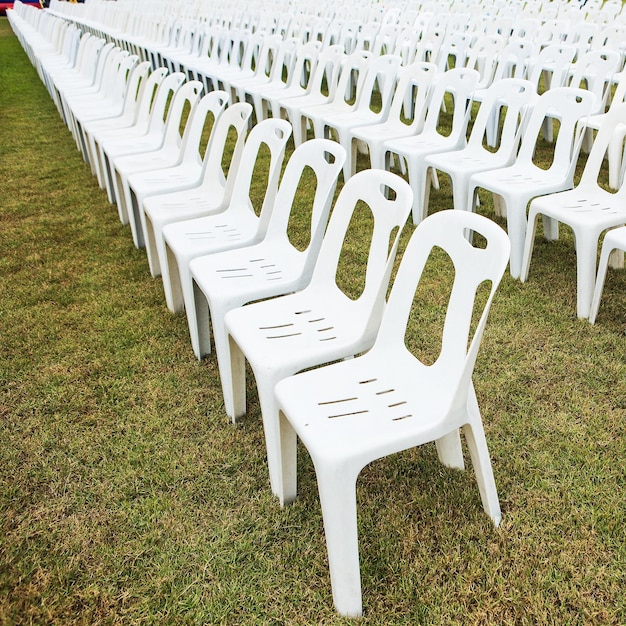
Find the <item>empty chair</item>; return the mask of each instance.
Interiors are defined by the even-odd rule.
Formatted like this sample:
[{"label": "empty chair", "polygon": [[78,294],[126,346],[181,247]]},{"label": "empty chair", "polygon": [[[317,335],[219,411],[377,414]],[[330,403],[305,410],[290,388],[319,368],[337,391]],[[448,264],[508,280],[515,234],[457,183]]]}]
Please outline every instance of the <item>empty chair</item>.
[{"label": "empty chair", "polygon": [[[497,492],[479,408],[472,381],[472,374],[490,306],[508,259],[508,239],[500,227],[479,215],[443,210],[427,218],[416,229],[405,252],[386,307],[377,338],[371,350],[360,357],[287,378],[277,384],[275,394],[280,417],[279,430],[281,457],[281,502],[290,502],[296,497],[296,439],[301,438],[314,463],[324,523],[334,604],[339,613],[357,617],[362,611],[357,524],[356,480],[363,467],[380,458],[430,442],[436,442],[441,461],[447,466],[464,469],[459,432],[464,432],[484,509],[496,526],[500,523],[501,515]],[[434,247],[444,250],[454,265],[454,282],[449,296],[439,356],[432,365],[425,365],[408,347],[405,336],[415,292]],[[486,248],[473,247],[464,236],[467,229],[481,234],[486,240]],[[491,283],[489,295],[482,311],[476,297],[478,288],[485,282]],[[479,321],[472,337],[470,331],[473,313]]]},{"label": "empty chair", "polygon": [[[435,64],[424,62],[416,62],[398,70],[397,83],[387,118],[382,122],[367,126],[356,125],[350,129],[352,158],[354,164],[356,160],[356,144],[361,141],[368,149],[371,169],[388,169],[385,157],[384,141],[415,135],[423,129],[432,85],[439,75]],[[408,95],[410,102],[412,114],[412,120],[405,121],[402,113]]]},{"label": "empty chair", "polygon": [[279,49],[283,41],[280,35],[257,34],[259,41],[258,49],[253,53],[252,63],[250,68],[243,68],[242,72],[229,75],[226,80],[232,94],[233,100],[244,101],[242,87],[249,82],[266,81],[279,54]]},{"label": "empty chair", "polygon": [[142,165],[136,168],[129,168],[126,173],[126,183],[124,191],[129,213],[129,222],[135,227],[139,239],[144,241],[152,276],[159,275],[158,257],[147,236],[143,207],[143,203],[148,196],[196,188],[202,180],[203,168],[203,156],[201,152],[201,144],[206,134],[210,132],[228,104],[228,94],[223,91],[212,91],[191,107],[178,153],[168,149],[157,164],[157,154],[150,161],[151,166],[145,169]]},{"label": "empty chair", "polygon": [[[278,100],[278,105],[292,125],[294,143],[296,147],[306,140],[306,120],[301,113],[302,108],[316,105],[328,102],[334,95],[341,66],[341,62],[344,56],[342,45],[334,45],[323,51],[319,56],[313,74],[308,82],[306,94],[295,96],[290,94]],[[280,113],[273,111],[273,117],[280,117]]]},{"label": "empty chair", "polygon": [[104,162],[104,154],[100,146],[101,141],[114,141],[117,137],[118,141],[126,137],[139,137],[147,132],[151,121],[150,116],[152,105],[158,103],[154,99],[161,83],[167,75],[167,68],[160,68],[150,73],[146,81],[142,83],[139,90],[137,106],[130,122],[117,128],[106,127],[101,129],[90,127],[86,129],[86,136],[90,160],[94,165],[99,186],[107,191],[109,201],[114,204],[112,181],[108,180],[109,173]]},{"label": "empty chair", "polygon": [[[414,136],[385,141],[383,147],[386,152],[398,155],[406,165],[409,182],[413,191],[412,219],[416,225],[425,217],[428,205],[429,185],[429,168],[424,164],[427,156],[441,152],[446,152],[460,148],[466,144],[466,131],[471,110],[467,103],[479,80],[479,72],[465,68],[455,68],[444,73],[434,86],[422,132]],[[451,94],[453,99],[452,123],[450,132],[443,134],[440,130],[440,117],[444,100],[447,94]]]},{"label": "empty chair", "polygon": [[[535,47],[534,43],[530,41],[517,39],[510,42],[504,47],[499,55],[492,82],[496,82],[504,78],[518,78],[522,79],[526,77],[527,63],[534,53]],[[487,128],[487,142],[490,147],[495,147],[497,144],[500,120],[500,109],[496,107]],[[477,89],[472,95],[472,99],[477,102],[482,102],[485,92],[485,88],[481,89]]]},{"label": "empty chair", "polygon": [[[355,172],[356,164],[356,145],[353,151],[351,129],[355,127],[384,122],[388,116],[394,90],[397,80],[397,73],[401,63],[401,57],[390,54],[372,58],[367,69],[367,73],[360,89],[356,94],[354,105],[348,110],[342,111],[332,111],[322,116],[323,132],[324,136],[328,136],[332,133],[344,148],[346,152],[346,160],[344,166],[344,181]],[[372,105],[375,92],[378,96],[375,109]]]},{"label": "empty chair", "polygon": [[465,67],[476,70],[480,73],[480,78],[476,89],[484,89],[488,87],[492,84],[499,58],[505,44],[503,37],[497,34],[485,34],[478,38],[468,51]]},{"label": "empty chair", "polygon": [[[616,128],[621,124],[626,123],[626,102],[609,110],[599,130],[588,158],[579,184],[572,190],[536,198],[530,204],[521,273],[522,282],[527,280],[534,241],[537,218],[541,215],[571,227],[574,233],[576,248],[577,270],[577,317],[586,319],[589,315],[595,278],[599,239],[603,231],[626,224],[626,186],[622,185],[616,193],[610,193],[600,186],[598,180],[603,161]],[[555,229],[550,229],[548,237],[554,238]]]},{"label": "empty chair", "polygon": [[[621,62],[621,54],[616,51],[607,49],[596,49],[583,54],[570,69],[571,75],[566,82],[567,86],[580,87],[586,89],[593,93],[596,99],[595,106],[591,114],[601,114],[605,111],[611,84]],[[589,131],[586,144],[587,152],[591,149],[593,132]]]},{"label": "empty chair", "polygon": [[618,259],[614,266],[623,267],[623,252],[626,252],[626,227],[623,226],[609,231],[606,234],[603,241],[597,275],[592,300],[589,317],[589,323],[594,324],[597,316],[607,271],[612,254],[618,254]]},{"label": "empty chair", "polygon": [[274,43],[273,47],[269,49],[265,65],[260,58],[254,76],[231,81],[231,88],[240,102],[250,100],[255,108],[255,114],[257,121],[263,120],[260,100],[253,98],[253,94],[258,90],[271,84],[284,86],[283,76],[288,76],[296,57],[296,52],[300,44],[299,40],[294,37],[283,42],[278,35],[271,38]]},{"label": "empty chair", "polygon": [[[240,164],[252,108],[248,103],[236,103],[229,107],[219,116],[212,129],[206,149],[198,184],[192,188],[148,196],[143,201],[143,222],[146,239],[146,249],[150,251],[151,267],[155,276],[162,275],[167,307],[173,312],[182,311],[182,301],[174,303],[163,235],[163,228],[168,224],[221,213],[230,205],[237,173]],[[232,141],[232,150],[227,149]]]},{"label": "empty chair", "polygon": [[[189,328],[197,328],[190,264],[193,259],[218,252],[256,244],[264,238],[271,214],[275,206],[275,197],[286,145],[292,129],[286,120],[270,119],[257,124],[247,137],[238,169],[232,174],[234,178],[230,203],[223,212],[193,219],[166,224],[163,228],[166,262],[162,269],[163,278],[169,280],[174,307],[179,310],[184,306]],[[251,185],[261,147],[270,151],[264,197],[261,207],[255,207],[251,197]],[[198,349],[194,345],[194,352],[199,353]]]},{"label": "empty chair", "polygon": [[356,110],[360,96],[366,84],[367,77],[373,58],[370,52],[364,51],[356,51],[342,60],[340,75],[332,96],[327,102],[314,105],[308,105],[300,109],[300,116],[303,121],[308,120],[311,124],[315,137],[320,138],[326,137],[326,127],[325,118],[350,113]]},{"label": "empty chair", "polygon": [[[514,164],[507,167],[473,174],[469,182],[468,192],[472,197],[479,187],[494,193],[494,204],[501,202],[506,211],[507,225],[511,246],[510,272],[512,277],[519,278],[526,230],[526,217],[527,205],[532,198],[573,188],[574,175],[582,139],[582,128],[576,133],[578,121],[588,115],[595,105],[595,97],[590,91],[567,87],[560,87],[544,92],[534,105],[524,130],[520,149]],[[545,118],[556,116],[560,123],[559,134],[553,148],[552,162],[548,168],[539,167],[534,162],[535,149],[543,127]]]},{"label": "empty chair", "polygon": [[81,124],[81,131],[87,160],[94,176],[99,176],[99,169],[97,165],[97,157],[94,152],[94,144],[91,136],[96,132],[112,131],[116,129],[131,127],[136,121],[141,100],[142,92],[145,88],[150,71],[150,64],[147,60],[135,66],[128,80],[125,93],[123,107],[120,113],[115,116],[86,121]]},{"label": "empty chair", "polygon": [[576,54],[576,50],[575,46],[558,43],[553,43],[541,49],[539,53],[528,61],[527,77],[533,84],[538,93],[549,89],[553,87],[563,86],[568,76],[570,66]]},{"label": "empty chair", "polygon": [[110,65],[110,71],[106,78],[108,85],[103,91],[100,98],[96,98],[81,102],[80,106],[71,109],[71,130],[77,144],[85,160],[88,161],[88,155],[85,137],[82,126],[89,121],[110,118],[118,116],[123,112],[127,88],[132,72],[138,61],[138,57],[128,55],[127,51],[120,51]]},{"label": "empty chair", "polygon": [[[516,154],[524,116],[528,107],[537,96],[530,81],[508,78],[492,84],[485,94],[466,146],[460,150],[444,153],[432,154],[425,159],[425,165],[447,173],[450,177],[452,182],[454,209],[472,210],[473,195],[469,194],[469,181],[471,176],[479,172],[511,165]],[[506,113],[498,146],[493,153],[484,147],[488,125],[494,109],[506,106]]]},{"label": "empty chair", "polygon": [[[278,416],[273,391],[278,381],[306,368],[354,355],[370,348],[377,332],[401,229],[410,210],[411,192],[405,181],[391,173],[379,170],[367,170],[358,173],[346,182],[335,204],[310,282],[306,288],[297,293],[247,305],[227,312],[225,320],[226,330],[230,337],[231,367],[230,377],[222,379],[222,384],[234,401],[231,418],[236,419],[245,413],[245,358],[250,363],[257,385],[266,441],[270,482],[273,492],[280,494],[280,450],[277,437]],[[348,228],[355,221],[364,222],[368,229],[360,229],[356,245],[369,252],[366,265],[352,269],[351,279],[363,287],[359,294],[349,294],[337,284],[337,270]]]},{"label": "empty chair", "polygon": [[[609,178],[609,186],[613,189],[618,189],[622,182],[623,170],[622,159],[624,140],[626,136],[626,126],[617,125],[609,146],[608,154]],[[622,71],[617,76],[617,84],[609,108],[617,107],[626,100],[626,71]],[[588,117],[582,121],[590,131],[599,129],[605,117],[606,113],[599,113]],[[590,152],[593,144],[592,132],[588,132],[585,138],[586,142],[583,148]]]},{"label": "empty chair", "polygon": [[[144,248],[144,239],[140,224],[135,220],[128,182],[128,178],[131,173],[155,169],[176,164],[179,158],[182,141],[180,128],[184,120],[183,116],[186,111],[192,112],[200,98],[203,87],[202,83],[198,81],[190,81],[179,88],[172,99],[168,109],[162,134],[154,137],[152,141],[145,143],[142,147],[136,146],[130,154],[119,154],[112,158],[109,153],[109,161],[118,208],[128,218],[135,247]],[[220,99],[221,105],[224,106],[226,100]]]},{"label": "empty chair", "polygon": [[[110,202],[117,202],[113,164],[114,159],[121,156],[156,150],[162,145],[164,133],[166,112],[172,99],[185,80],[184,73],[175,73],[167,76],[161,81],[157,88],[145,123],[140,123],[131,130],[126,128],[120,133],[113,136],[107,134],[95,136],[99,154],[99,160],[102,170],[102,175]],[[121,205],[117,206],[122,223],[128,223],[128,215],[121,210]]]},{"label": "empty chair", "polygon": [[[295,292],[304,288],[310,280],[325,230],[336,184],[344,159],[344,148],[329,140],[315,139],[301,144],[293,153],[286,167],[263,240],[254,245],[196,258],[191,261],[190,268],[194,283],[194,299],[197,327],[189,329],[198,359],[210,352],[209,324],[210,320],[221,379],[229,381],[231,366],[229,343],[224,324],[226,312],[250,302]],[[291,220],[297,220],[299,234],[308,231],[309,236],[305,246],[296,247],[289,237],[288,228]],[[224,400],[227,414],[233,415],[233,404],[229,385],[224,385]],[[300,197],[302,184],[309,198]],[[310,185],[315,185],[314,195]]]},{"label": "empty chair", "polygon": [[280,117],[280,100],[305,95],[308,91],[313,71],[316,65],[321,49],[321,43],[317,41],[310,41],[298,48],[295,59],[284,84],[273,81],[256,89],[250,94],[254,104],[258,121],[271,117]]}]

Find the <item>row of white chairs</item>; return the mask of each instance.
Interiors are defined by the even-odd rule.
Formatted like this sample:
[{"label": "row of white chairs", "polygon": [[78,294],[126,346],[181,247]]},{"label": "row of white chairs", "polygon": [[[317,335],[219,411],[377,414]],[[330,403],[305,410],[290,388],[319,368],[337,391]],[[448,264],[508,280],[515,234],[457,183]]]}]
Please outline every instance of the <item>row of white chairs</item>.
[{"label": "row of white chairs", "polygon": [[[201,96],[202,84],[166,70],[144,74],[139,58],[125,74],[115,62],[107,61],[96,85],[74,68],[76,81],[71,85],[67,74],[47,73],[63,103],[61,110],[89,147],[94,136],[118,182],[117,199],[126,187],[134,192],[132,210],[146,242],[162,239],[168,253],[159,262],[176,261],[178,274],[190,276],[187,313],[195,312],[199,357],[208,350],[209,314],[217,354],[226,410],[233,420],[245,413],[244,357],[251,364],[258,385],[265,434],[271,487],[283,505],[296,497],[295,435],[301,437],[315,461],[325,525],[333,598],[339,613],[358,616],[362,612],[356,519],[355,480],[364,465],[380,457],[434,441],[441,461],[451,467],[464,468],[460,432],[464,433],[473,462],[484,510],[497,526],[501,516],[492,468],[471,376],[491,303],[509,257],[509,242],[503,230],[488,219],[468,212],[444,211],[423,221],[413,234],[401,262],[386,306],[386,295],[402,230],[412,207],[411,187],[394,173],[372,169],[355,174],[343,187],[331,211],[332,198],[346,153],[339,143],[317,138],[297,146],[278,181],[291,128],[286,120],[268,118],[246,132],[253,107],[243,102],[226,107],[228,94],[217,90]],[[428,368],[406,348],[404,334],[421,274],[434,248],[448,252],[456,275],[449,297],[439,359]],[[171,102],[161,129],[161,147],[181,118],[178,112],[187,102],[190,112],[180,142],[179,159],[192,144],[195,158],[199,130],[209,111],[213,112],[207,150],[193,187],[179,188],[179,164],[162,165],[165,154],[142,141],[151,132],[140,118],[129,124],[123,113],[128,101],[141,111],[144,89],[154,84],[153,107],[166,95]],[[337,282],[337,268],[351,224],[365,207],[372,217],[370,233],[359,235],[359,244],[369,252],[362,270],[364,288],[357,298],[343,292]],[[210,194],[204,189],[203,168],[211,168],[213,152],[223,153],[229,128],[237,127],[238,135],[225,184]],[[104,86],[109,67],[112,75],[128,77],[120,114],[87,119],[81,114],[84,105],[104,113],[110,93]],[[258,216],[254,211],[250,188],[261,148],[270,151],[264,197]],[[288,238],[288,221],[295,206],[311,226],[306,247],[300,250]],[[486,281],[490,283],[489,299],[478,311],[478,325],[470,338],[477,289]],[[213,207],[189,220],[190,193],[211,198]],[[125,137],[134,135],[135,153],[119,153],[120,130]],[[300,371],[357,355],[363,356],[299,375]],[[486,245],[474,246],[467,238],[468,230],[483,236]],[[87,147],[86,159],[96,154]],[[72,73],[69,57],[65,69]],[[63,85],[54,81],[63,74]]]},{"label": "row of white chairs", "polygon": [[[505,96],[494,96],[482,108],[466,147],[465,131],[468,120],[464,100],[483,99],[485,90],[477,91],[473,72],[459,70],[442,74],[446,80],[459,81],[438,89],[434,88],[437,71],[425,62],[402,68],[397,81],[384,80],[395,71],[400,71],[399,61],[390,54],[371,59],[366,52],[354,56],[353,64],[345,64],[346,57],[340,49],[332,47],[317,57],[326,74],[313,72],[311,82],[320,86],[324,77],[331,88],[329,95],[288,92],[288,84],[274,85],[274,99],[270,109],[281,110],[293,124],[296,146],[305,138],[304,119],[311,118],[316,137],[325,137],[331,127],[347,152],[344,174],[345,179],[354,172],[356,145],[368,145],[373,167],[387,167],[391,156],[399,157],[408,174],[414,193],[413,217],[415,224],[426,216],[430,184],[437,186],[437,170],[451,174],[455,208],[474,210],[476,190],[483,187],[496,195],[498,209],[506,216],[512,246],[511,275],[525,278],[532,248],[527,244],[526,261],[523,254],[526,236],[526,205],[534,197],[571,188],[580,142],[575,135],[573,122],[582,117],[588,129],[598,129],[606,114],[598,113],[605,107],[608,79],[615,68],[615,56],[587,53],[576,65],[583,68],[574,73],[573,84],[586,78],[591,91],[596,93],[595,106],[587,93],[557,91],[543,103],[554,103],[534,111],[529,124],[524,127],[513,122],[505,123],[497,152],[483,149],[485,132],[492,146],[499,111],[507,100]],[[98,178],[106,182],[110,199],[117,198],[121,219],[130,221],[136,245],[144,245],[142,229],[137,226],[144,220],[136,199],[124,182],[124,176],[106,166]],[[551,167],[545,171],[533,165],[532,156],[539,136],[537,123],[544,116],[543,130],[551,129],[550,118],[560,117],[561,128]],[[590,265],[592,254],[578,253],[578,316],[589,317],[595,274],[595,262]],[[608,146],[610,186],[621,187],[621,149],[626,126],[618,119]],[[454,107],[452,132],[443,137],[438,131],[440,109],[445,106],[445,96],[460,89],[464,91],[462,107]],[[407,87],[418,92],[413,104],[415,115],[412,125],[404,124],[401,118]],[[381,88],[384,96],[382,109],[375,113],[368,106],[374,84]],[[349,78],[357,92],[365,84],[364,97],[348,107],[345,101]],[[614,98],[615,106],[623,101],[626,81],[622,73]],[[554,221],[545,218],[544,234],[549,239],[557,237]],[[612,214],[606,228],[620,225],[620,212]],[[156,254],[148,243],[151,267],[159,267]],[[518,89],[530,97],[534,91],[515,83],[508,89]],[[339,79],[340,58],[344,60],[343,84]],[[316,47],[311,47],[310,66],[314,68]],[[612,255],[612,265],[620,266],[620,255]],[[247,94],[254,93],[254,78],[252,74]],[[340,97],[333,103],[333,84]],[[194,175],[199,167],[200,158],[196,154]],[[137,147],[126,142],[125,150],[132,151]],[[256,102],[257,117],[264,107]],[[568,98],[579,102],[567,108]],[[245,81],[239,80],[240,93],[245,87]],[[394,86],[396,98],[392,98],[390,86]],[[171,141],[177,141],[176,133],[171,133]],[[522,147],[518,154],[517,146],[521,138]],[[597,248],[597,235],[591,238]],[[281,98],[283,91],[292,97]],[[231,87],[226,80],[220,85]],[[393,110],[393,117],[384,117]],[[594,84],[594,71],[598,79]]]}]

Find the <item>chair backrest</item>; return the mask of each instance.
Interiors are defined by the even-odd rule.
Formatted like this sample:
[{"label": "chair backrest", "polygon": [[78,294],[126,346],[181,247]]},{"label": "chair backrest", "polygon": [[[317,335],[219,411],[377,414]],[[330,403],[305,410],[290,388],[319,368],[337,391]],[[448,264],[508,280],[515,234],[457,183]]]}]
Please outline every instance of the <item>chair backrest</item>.
[{"label": "chair backrest", "polygon": [[[161,118],[167,101],[165,98],[158,99],[158,95],[162,84],[168,75],[168,68],[158,68],[151,72],[147,79],[143,81],[139,89],[138,102],[134,120],[139,131],[146,132],[151,122],[152,112],[155,106],[160,106],[162,100],[163,108],[161,112]],[[171,82],[179,85],[183,79],[181,74],[177,74]],[[169,87],[165,87],[165,92],[174,86]],[[151,62],[147,61],[151,66]]]},{"label": "chair backrest", "polygon": [[289,122],[278,118],[269,118],[255,125],[246,138],[238,167],[229,169],[227,184],[232,180],[232,195],[230,204],[227,210],[229,214],[233,214],[250,211],[255,212],[250,196],[251,186],[261,147],[266,146],[270,151],[270,161],[267,170],[268,174],[263,203],[259,215],[259,227],[257,232],[261,235],[265,233],[275,202],[276,194],[287,141],[291,135],[291,126]]},{"label": "chair backrest", "polygon": [[525,78],[527,69],[528,60],[534,55],[535,49],[535,45],[532,41],[523,39],[516,39],[508,42],[500,54],[494,74],[494,82],[503,78],[511,77],[516,78]]},{"label": "chair backrest", "polygon": [[529,81],[521,79],[507,78],[492,84],[486,91],[468,140],[468,146],[476,148],[483,145],[486,131],[492,115],[502,107],[506,107],[506,114],[500,135],[499,144],[495,152],[505,154],[514,152],[518,144],[519,134],[523,126],[523,118],[536,96],[533,84]]},{"label": "chair backrest", "polygon": [[619,73],[615,76],[617,84],[615,90],[610,101],[610,107],[616,106],[625,101],[626,99],[626,70],[622,70],[623,71]]},{"label": "chair backrest", "polygon": [[[292,78],[292,74],[297,60],[299,51],[303,44],[297,38],[291,38],[284,40],[279,38],[277,48],[271,53],[269,73],[267,75],[268,82],[273,85],[281,88],[289,84]],[[318,42],[308,42],[314,44],[322,45]]]},{"label": "chair backrest", "polygon": [[212,118],[211,129],[229,102],[229,96],[227,92],[218,90],[214,90],[202,97],[192,108],[184,130],[181,145],[179,163],[194,161],[199,164],[201,163],[200,146],[209,114]]},{"label": "chair backrest", "polygon": [[132,121],[134,119],[140,105],[142,91],[149,75],[151,66],[149,61],[145,61],[135,65],[127,81],[124,97],[124,106],[122,112],[122,116]]},{"label": "chair backrest", "polygon": [[[343,104],[347,108],[351,108],[355,107],[357,102],[366,78],[369,65],[372,56],[370,52],[362,50],[357,50],[356,52],[344,57],[341,63],[341,68],[338,81],[334,87],[329,86],[329,101],[338,104]],[[354,104],[349,103],[354,100]]]},{"label": "chair backrest", "polygon": [[307,169],[311,169],[315,177],[315,193],[310,204],[310,181],[306,186],[307,192],[306,207],[301,200],[298,204],[298,231],[304,230],[303,221],[305,217],[309,221],[310,238],[307,246],[299,251],[307,257],[302,271],[307,283],[310,278],[324,234],[338,177],[346,158],[345,150],[339,143],[326,139],[317,138],[303,143],[295,149],[290,158],[282,177],[266,232],[265,241],[283,241],[296,250],[289,239],[288,232],[289,222],[292,216],[295,202],[299,200],[298,191]]},{"label": "chair backrest", "polygon": [[417,44],[412,60],[419,61],[426,61],[436,63],[438,63],[440,50],[445,36],[445,29],[436,27],[431,29],[426,30]]},{"label": "chair backrest", "polygon": [[559,132],[552,148],[553,154],[553,161],[547,171],[559,172],[566,176],[573,178],[574,171],[582,142],[584,127],[577,129],[578,121],[591,114],[595,105],[596,98],[593,93],[583,89],[571,87],[559,87],[544,92],[536,101],[526,122],[516,163],[529,163],[533,161],[536,145],[547,118],[557,118],[560,123]]},{"label": "chair backrest", "polygon": [[317,59],[317,63],[308,84],[308,88],[307,93],[322,93],[323,85],[325,81],[329,91],[329,98],[333,97],[339,74],[341,67],[341,62],[344,56],[343,49],[341,45],[334,45],[321,52]]},{"label": "chair backrest", "polygon": [[397,75],[397,81],[394,94],[389,109],[388,119],[399,121],[408,96],[412,106],[412,119],[410,126],[418,132],[423,126],[432,86],[436,80],[438,75],[437,66],[433,63],[416,61],[408,66],[400,68]]},{"label": "chair backrest", "polygon": [[480,75],[477,70],[465,68],[454,68],[439,75],[432,89],[423,126],[423,132],[438,133],[439,122],[446,95],[450,94],[453,99],[453,105],[452,122],[449,136],[453,142],[466,132],[471,107],[468,106],[468,101],[471,100],[471,95],[478,85]]},{"label": "chair backrest", "polygon": [[182,73],[173,73],[165,77],[161,82],[157,89],[149,115],[149,120],[148,133],[155,132],[164,132],[166,116],[166,112],[169,113],[169,109],[176,94],[183,84],[186,76]]},{"label": "chair backrest", "polygon": [[380,108],[378,114],[381,119],[385,119],[388,114],[392,96],[396,82],[397,73],[402,61],[401,57],[396,55],[386,54],[376,57],[372,57],[368,65],[367,72],[365,76],[360,89],[357,93],[357,100],[355,103],[355,110],[370,110],[372,96],[375,90],[380,94]]},{"label": "chair backrest", "polygon": [[316,41],[311,41],[298,47],[293,64],[288,74],[287,85],[288,88],[293,88],[298,84],[301,89],[301,94],[307,91],[312,75],[311,73],[317,62],[322,47],[320,42]]},{"label": "chair backrest", "polygon": [[551,87],[562,86],[568,74],[570,65],[576,53],[576,48],[571,45],[567,45],[559,43],[555,43],[547,46],[540,51],[536,58],[531,60],[529,64],[528,78],[534,85],[536,90],[540,91],[540,82],[542,74],[546,70],[550,71],[552,75],[551,82]]},{"label": "chair backrest", "polygon": [[467,56],[466,67],[479,71],[480,75],[479,88],[485,88],[492,84],[496,66],[501,52],[504,46],[504,39],[498,34],[482,35],[472,46],[469,51]]},{"label": "chair backrest", "polygon": [[130,55],[125,50],[125,54],[121,55],[117,71],[114,75],[110,93],[110,98],[111,102],[123,108],[124,98],[132,76],[134,69],[140,59],[135,55]]},{"label": "chair backrest", "polygon": [[[473,369],[492,300],[509,260],[510,244],[507,234],[501,227],[485,217],[468,211],[445,210],[431,215],[420,223],[414,232],[403,255],[371,355],[381,354],[381,358],[405,359],[408,349],[405,342],[406,331],[416,292],[433,249],[442,250],[449,256],[454,268],[454,279],[450,293],[443,328],[440,354],[433,364],[425,367],[426,375],[432,377],[432,388],[441,387],[452,401],[452,415],[455,408],[465,410]],[[478,289],[486,282],[490,284],[489,295],[481,312],[476,310]],[[472,245],[468,232],[478,233],[482,239],[482,245]],[[468,341],[473,318],[479,320],[469,344]]]},{"label": "chair backrest", "polygon": [[[622,102],[610,108],[608,112],[604,115],[601,124],[586,162],[581,178],[577,188],[581,190],[588,189],[592,190],[598,188],[598,181],[603,164],[606,157],[609,144],[616,135],[616,127],[626,125],[626,103]],[[626,195],[626,185],[622,183],[617,192],[618,195]]]},{"label": "chair backrest", "polygon": [[[409,214],[413,198],[413,194],[408,183],[396,175],[383,170],[369,169],[357,173],[345,183],[336,201],[320,250],[308,289],[318,290],[351,300],[354,314],[366,322],[367,333],[375,333],[384,307],[385,297],[402,228]],[[363,249],[369,249],[364,275],[363,289],[357,298],[353,299],[345,293],[337,283],[337,273],[344,243],[357,206],[370,209],[373,224],[368,242],[359,241]],[[360,228],[359,237],[366,237]]]},{"label": "chair backrest", "polygon": [[572,87],[583,87],[595,94],[596,100],[596,108],[598,113],[603,111],[608,95],[614,74],[618,71],[621,60],[621,54],[614,50],[606,49],[594,49],[581,56],[575,64],[571,67],[572,75],[567,84]]},{"label": "chair backrest", "polygon": [[[235,179],[233,175],[227,180],[223,167],[228,167],[228,171],[236,171],[239,165],[252,109],[250,104],[241,102],[232,105],[224,110],[213,126],[208,142],[203,161],[201,179],[203,185],[209,188],[217,184],[224,187],[223,207],[228,206],[232,196]],[[229,163],[223,163],[230,131],[234,131],[236,137]]]},{"label": "chair backrest", "polygon": [[472,34],[458,31],[452,31],[446,33],[440,48],[439,52],[437,65],[440,71],[445,71],[449,66],[450,56],[454,59],[453,67],[460,67],[465,65],[469,49],[473,38]]},{"label": "chair backrest", "polygon": [[189,112],[192,112],[199,99],[204,85],[199,81],[190,81],[181,85],[174,95],[167,112],[164,129],[162,146],[180,147],[182,140],[180,128],[186,108],[189,107]]}]

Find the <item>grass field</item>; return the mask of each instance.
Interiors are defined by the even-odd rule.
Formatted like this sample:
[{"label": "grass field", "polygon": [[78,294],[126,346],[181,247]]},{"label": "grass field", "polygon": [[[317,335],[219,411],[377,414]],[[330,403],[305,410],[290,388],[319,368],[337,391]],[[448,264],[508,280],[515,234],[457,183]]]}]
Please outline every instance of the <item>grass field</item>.
[{"label": "grass field", "polygon": [[[215,357],[197,363],[190,349],[185,319],[166,311],[160,281],[150,278],[145,253],[134,248],[129,232],[94,180],[4,17],[0,22],[0,496],[0,624],[348,624],[333,610],[314,470],[304,450],[300,456],[299,499],[282,510],[269,491],[260,414],[250,377],[248,415],[234,427],[224,415]],[[432,445],[374,463],[363,471],[358,486],[364,625],[413,624],[625,624],[626,615],[626,273],[610,270],[596,326],[575,318],[575,257],[571,234],[564,228],[560,241],[547,243],[538,237],[528,284],[504,278],[493,307],[474,375],[503,511],[502,525],[496,530],[483,512],[472,472],[448,471],[439,464]],[[441,310],[435,306],[411,323],[410,342],[424,351],[433,350]],[[433,210],[451,207],[450,187],[431,194]],[[355,246],[345,272],[356,273],[363,253]],[[434,294],[441,282],[442,265],[428,278]]]}]

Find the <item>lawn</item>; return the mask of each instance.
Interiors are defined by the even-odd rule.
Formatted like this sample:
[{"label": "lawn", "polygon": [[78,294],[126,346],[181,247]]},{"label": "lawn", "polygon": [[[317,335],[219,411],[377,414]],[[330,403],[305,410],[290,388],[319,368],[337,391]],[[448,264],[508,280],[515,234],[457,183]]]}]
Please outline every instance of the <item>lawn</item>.
[{"label": "lawn", "polygon": [[[282,510],[269,490],[263,435],[253,379],[249,377],[248,414],[235,426],[224,415],[215,359],[194,360],[184,317],[167,312],[160,281],[150,278],[145,253],[134,248],[130,234],[96,183],[4,17],[0,21],[0,344],[0,624],[348,624],[333,609],[315,475],[304,449],[300,456],[299,499]],[[538,236],[528,284],[505,275],[491,312],[474,377],[502,505],[502,524],[496,530],[483,512],[472,472],[450,471],[439,464],[432,445],[374,463],[363,471],[358,486],[364,624],[625,624],[626,612],[626,272],[610,270],[596,326],[575,316],[575,255],[571,234],[564,228],[559,242],[545,242]],[[441,310],[435,306],[413,320],[409,330],[411,345],[433,351]],[[450,187],[431,193],[432,211],[451,207]],[[354,246],[343,271],[356,273],[363,252]],[[446,266],[436,265],[428,280],[435,294]],[[480,210],[493,217],[488,200]]]}]

